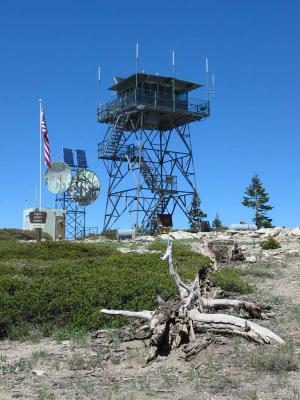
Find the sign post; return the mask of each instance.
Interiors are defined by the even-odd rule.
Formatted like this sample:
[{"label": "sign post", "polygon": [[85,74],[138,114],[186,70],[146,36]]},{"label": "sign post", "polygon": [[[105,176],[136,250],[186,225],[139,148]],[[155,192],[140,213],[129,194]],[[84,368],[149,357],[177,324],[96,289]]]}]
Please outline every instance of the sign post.
[{"label": "sign post", "polygon": [[29,213],[29,217],[30,223],[34,225],[36,233],[36,241],[39,242],[41,241],[42,233],[42,228],[44,228],[47,218],[47,213],[43,211],[39,211],[37,208],[35,211]]}]

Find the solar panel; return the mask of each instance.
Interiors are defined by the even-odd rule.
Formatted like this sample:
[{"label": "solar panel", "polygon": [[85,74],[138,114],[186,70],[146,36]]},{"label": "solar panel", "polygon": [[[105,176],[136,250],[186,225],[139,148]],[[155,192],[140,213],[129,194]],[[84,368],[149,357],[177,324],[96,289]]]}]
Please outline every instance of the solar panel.
[{"label": "solar panel", "polygon": [[75,166],[74,162],[73,153],[72,149],[67,148],[63,148],[63,154],[64,162],[70,166]]},{"label": "solar panel", "polygon": [[77,161],[78,166],[80,167],[87,168],[88,165],[87,164],[86,155],[84,150],[82,150],[76,149]]}]

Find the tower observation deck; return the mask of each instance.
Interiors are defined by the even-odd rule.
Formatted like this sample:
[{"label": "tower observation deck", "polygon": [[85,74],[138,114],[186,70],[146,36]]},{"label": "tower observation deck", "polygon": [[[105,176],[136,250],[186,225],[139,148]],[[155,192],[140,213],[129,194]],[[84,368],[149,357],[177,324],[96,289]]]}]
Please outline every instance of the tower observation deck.
[{"label": "tower observation deck", "polygon": [[181,210],[189,221],[191,217],[191,208],[194,197],[197,193],[190,132],[190,123],[201,120],[209,116],[209,100],[197,100],[189,97],[190,92],[202,86],[198,84],[169,77],[139,73],[125,78],[115,78],[115,84],[109,89],[115,92],[112,100],[99,107],[97,111],[98,122],[109,124],[103,141],[98,144],[98,158],[103,160],[109,177],[109,181],[104,223],[104,231],[122,224],[121,220],[125,214],[129,214],[132,227],[152,232],[157,229],[157,214],[174,214],[175,210]]}]

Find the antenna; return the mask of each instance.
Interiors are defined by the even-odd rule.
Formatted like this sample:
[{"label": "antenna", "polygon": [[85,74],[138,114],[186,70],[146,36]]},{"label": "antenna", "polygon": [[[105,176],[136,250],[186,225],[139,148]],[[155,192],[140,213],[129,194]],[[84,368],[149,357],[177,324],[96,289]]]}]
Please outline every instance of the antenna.
[{"label": "antenna", "polygon": [[209,101],[209,93],[210,95],[209,90],[210,92],[209,87],[209,71],[208,62],[208,58],[206,58],[205,61],[205,66],[206,80],[206,84],[207,98]]},{"label": "antenna", "polygon": [[209,78],[209,73],[208,62],[208,58],[206,58],[205,61],[205,66],[206,80],[206,84],[207,98],[209,101],[209,97],[213,95],[214,95],[215,91],[215,76],[213,73],[211,76],[211,85],[210,87]]},{"label": "antenna", "polygon": [[101,73],[101,68],[102,67],[98,66],[98,74],[97,95],[98,105],[100,109],[100,89]]},{"label": "antenna", "polygon": [[215,91],[215,76],[216,75],[212,74],[211,79],[212,84],[212,88],[210,92],[211,95],[214,95]]},{"label": "antenna", "polygon": [[136,102],[137,95],[138,79],[138,71],[139,55],[139,45],[140,44],[136,43],[136,85],[135,96],[135,100]]},{"label": "antenna", "polygon": [[175,112],[175,52],[173,49],[172,54],[172,69],[173,85],[173,89],[172,87],[173,95],[173,112]]}]

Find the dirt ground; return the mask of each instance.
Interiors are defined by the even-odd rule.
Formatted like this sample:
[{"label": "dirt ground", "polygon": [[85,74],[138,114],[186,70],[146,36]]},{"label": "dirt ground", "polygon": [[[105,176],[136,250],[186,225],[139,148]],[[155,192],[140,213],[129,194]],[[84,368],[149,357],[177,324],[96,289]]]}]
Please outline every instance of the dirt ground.
[{"label": "dirt ground", "polygon": [[[138,400],[149,399],[182,400],[292,400],[300,399],[300,371],[287,371],[283,369],[261,371],[261,367],[250,362],[252,358],[262,348],[266,357],[276,351],[276,345],[260,346],[241,338],[212,335],[213,343],[188,362],[183,359],[180,348],[166,357],[161,356],[149,365],[144,366],[144,358],[147,351],[146,344],[142,341],[122,342],[115,331],[108,331],[105,335],[97,338],[83,337],[76,340],[59,342],[52,338],[29,341],[14,341],[4,340],[0,342],[0,399],[72,399]],[[296,358],[300,353],[300,293],[299,289],[300,267],[300,239],[282,242],[282,248],[277,251],[262,252],[253,240],[244,244],[247,253],[257,255],[257,263],[238,265],[238,268],[255,269],[258,273],[246,275],[245,279],[255,286],[254,294],[243,297],[271,304],[275,315],[272,319],[258,322],[273,330],[285,340],[294,342]],[[260,276],[260,270],[267,270],[270,276]]]}]

